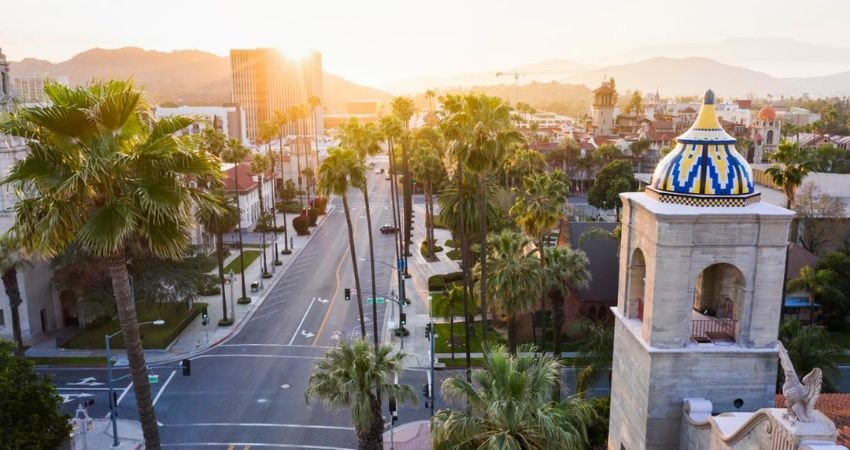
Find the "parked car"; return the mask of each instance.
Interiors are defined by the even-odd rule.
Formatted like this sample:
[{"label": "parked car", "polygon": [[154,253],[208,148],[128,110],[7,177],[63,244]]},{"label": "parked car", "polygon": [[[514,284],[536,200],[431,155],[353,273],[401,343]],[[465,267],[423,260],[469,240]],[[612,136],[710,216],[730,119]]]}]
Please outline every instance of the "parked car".
[{"label": "parked car", "polygon": [[380,227],[381,234],[392,234],[397,232],[398,230],[396,227],[390,224],[385,224]]}]

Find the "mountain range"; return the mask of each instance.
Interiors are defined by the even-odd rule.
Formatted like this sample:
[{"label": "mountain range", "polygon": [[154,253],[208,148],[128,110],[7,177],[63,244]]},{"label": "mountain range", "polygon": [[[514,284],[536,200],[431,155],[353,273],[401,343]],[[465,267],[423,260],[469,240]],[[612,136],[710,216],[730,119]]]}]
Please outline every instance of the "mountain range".
[{"label": "mountain range", "polygon": [[[169,102],[181,105],[215,105],[231,101],[231,75],[229,58],[198,50],[182,50],[171,52],[152,51],[133,47],[116,49],[92,49],[78,54],[66,61],[57,63],[31,58],[9,63],[12,74],[48,74],[58,76],[67,76],[72,85],[84,84],[94,79],[117,78],[132,78],[142,85],[155,102]],[[323,102],[329,111],[343,111],[348,100],[373,99],[388,100],[390,95],[376,89],[356,84],[328,72],[323,73],[324,92]]]}]

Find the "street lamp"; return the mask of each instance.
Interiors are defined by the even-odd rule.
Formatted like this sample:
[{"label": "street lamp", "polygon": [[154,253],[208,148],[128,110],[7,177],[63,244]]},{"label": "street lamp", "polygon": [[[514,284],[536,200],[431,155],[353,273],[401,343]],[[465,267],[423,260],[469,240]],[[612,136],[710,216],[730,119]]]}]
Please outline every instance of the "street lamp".
[{"label": "street lamp", "polygon": [[[110,340],[123,332],[123,330],[119,330],[111,334],[106,335],[105,337],[108,378],[108,391],[110,406],[110,412],[113,434],[113,447],[118,447],[119,443],[117,431],[117,419],[116,410],[117,406],[114,398],[112,372],[112,364]],[[161,319],[157,319],[157,320],[139,323],[138,326],[150,324],[157,326],[161,326],[165,324],[165,321]]]}]

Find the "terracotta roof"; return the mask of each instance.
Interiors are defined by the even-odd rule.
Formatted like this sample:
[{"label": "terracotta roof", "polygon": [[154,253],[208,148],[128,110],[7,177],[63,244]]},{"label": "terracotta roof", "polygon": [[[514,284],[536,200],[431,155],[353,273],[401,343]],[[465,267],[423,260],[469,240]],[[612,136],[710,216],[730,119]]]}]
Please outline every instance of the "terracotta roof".
[{"label": "terracotta roof", "polygon": [[813,254],[801,246],[796,244],[789,244],[788,257],[786,275],[786,279],[793,279],[798,277],[802,268],[806,266],[814,267],[818,261],[818,257]]},{"label": "terracotta roof", "polygon": [[765,121],[776,121],[776,112],[772,106],[768,105],[759,110],[757,116],[758,120]]},{"label": "terracotta roof", "polygon": [[[235,188],[236,170],[238,169],[239,192],[244,192],[252,190],[257,186],[258,182],[254,180],[254,174],[251,170],[249,164],[243,162],[237,165],[232,166],[224,171],[224,180],[225,190],[229,191],[233,191]],[[272,176],[271,169],[264,174],[267,178]]]},{"label": "terracotta roof", "polygon": [[673,125],[672,121],[658,120],[654,120],[649,124],[652,129],[657,131],[662,130],[673,130]]},{"label": "terracotta roof", "polygon": [[[838,393],[822,393],[818,399],[816,404],[816,408],[828,417],[835,423],[838,433],[837,443],[846,446],[850,446],[850,394]],[[780,394],[776,394],[775,399],[775,407],[781,408],[785,407],[784,396]]]},{"label": "terracotta roof", "polygon": [[680,111],[683,113],[696,113],[697,111],[692,107],[689,106]]},{"label": "terracotta roof", "polygon": [[649,141],[672,141],[673,137],[674,137],[672,133],[651,131],[647,133]]}]

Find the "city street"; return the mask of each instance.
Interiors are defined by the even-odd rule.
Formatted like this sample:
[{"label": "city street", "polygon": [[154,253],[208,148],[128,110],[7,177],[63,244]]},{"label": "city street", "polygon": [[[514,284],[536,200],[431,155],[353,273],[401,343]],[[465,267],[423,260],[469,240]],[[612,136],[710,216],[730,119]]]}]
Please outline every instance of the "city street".
[{"label": "city street", "polygon": [[[352,301],[344,301],[344,288],[355,288],[351,266],[346,225],[341,199],[335,197],[333,211],[321,227],[312,229],[315,235],[282,276],[266,287],[266,298],[231,338],[192,359],[191,376],[183,377],[177,362],[152,367],[151,372],[159,375],[158,383],[152,385],[163,445],[167,447],[228,449],[231,445],[323,449],[354,448],[357,442],[348,410],[328,410],[316,401],[305,403],[304,393],[313,364],[342,339],[351,339],[360,336],[357,297],[352,291]],[[388,181],[370,171],[369,180],[376,263],[376,284],[379,298],[389,293],[395,259],[393,235],[378,232],[381,224],[392,223]],[[67,401],[62,410],[71,413],[77,404],[88,399],[96,400],[89,410],[92,417],[105,417],[108,412],[106,369],[49,370]],[[377,320],[380,338],[390,335],[386,331],[388,303],[378,304],[378,319],[373,318],[372,306],[366,304],[366,297],[371,296],[369,261],[359,260],[359,266],[368,338],[371,342],[373,320]],[[349,196],[358,259],[369,258],[366,218],[362,193],[352,190]],[[119,404],[119,417],[136,420],[134,395],[126,378],[115,383]],[[418,407],[408,406],[400,408],[400,423],[428,418],[429,414],[421,401]],[[413,385],[418,393],[427,380],[425,371],[408,370],[399,381]],[[113,371],[116,378],[128,373],[125,369]]]}]

